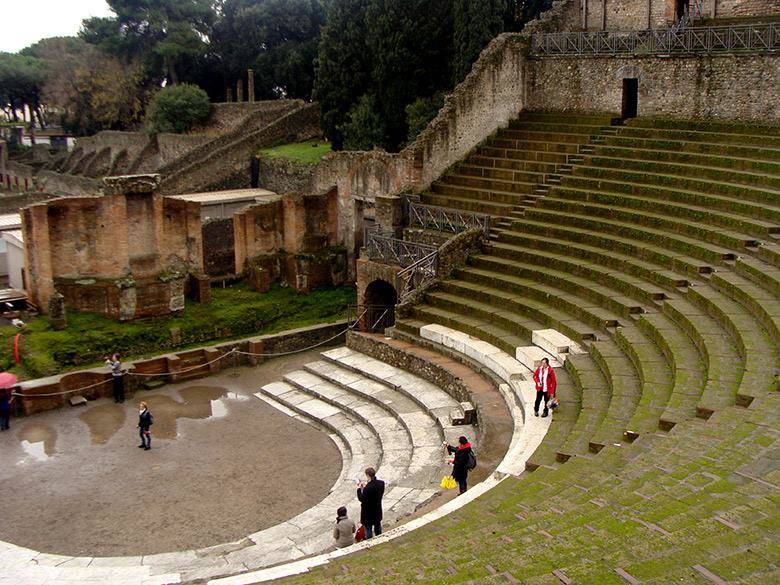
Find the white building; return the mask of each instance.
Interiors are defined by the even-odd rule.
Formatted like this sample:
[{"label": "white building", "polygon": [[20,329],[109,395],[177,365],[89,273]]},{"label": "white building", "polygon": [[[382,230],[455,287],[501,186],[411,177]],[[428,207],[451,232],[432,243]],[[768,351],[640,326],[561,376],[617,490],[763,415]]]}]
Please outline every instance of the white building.
[{"label": "white building", "polygon": [[233,213],[255,203],[260,202],[277,194],[267,190],[258,188],[175,195],[169,197],[183,200],[200,203],[201,207],[201,216],[203,220],[210,218],[232,218]]},{"label": "white building", "polygon": [[6,273],[8,277],[9,287],[13,289],[21,290],[25,290],[24,276],[25,256],[23,232],[20,228],[15,230],[8,230],[1,232],[0,245],[4,249],[3,256],[5,257]]}]

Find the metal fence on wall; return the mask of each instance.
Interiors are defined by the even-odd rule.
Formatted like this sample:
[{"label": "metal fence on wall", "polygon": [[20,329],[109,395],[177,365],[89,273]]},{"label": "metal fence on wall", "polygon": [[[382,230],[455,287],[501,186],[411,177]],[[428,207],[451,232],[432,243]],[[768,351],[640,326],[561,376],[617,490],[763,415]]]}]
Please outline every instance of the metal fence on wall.
[{"label": "metal fence on wall", "polygon": [[735,52],[763,52],[780,50],[780,23],[758,23],[731,26],[689,27],[622,32],[605,31],[537,34],[532,37],[532,54],[542,56],[612,55],[637,54],[664,54]]},{"label": "metal fence on wall", "polygon": [[466,212],[461,210],[423,204],[409,199],[407,204],[408,208],[409,225],[445,232],[457,233],[474,228],[481,229],[487,235],[490,229],[491,216],[485,214]]}]

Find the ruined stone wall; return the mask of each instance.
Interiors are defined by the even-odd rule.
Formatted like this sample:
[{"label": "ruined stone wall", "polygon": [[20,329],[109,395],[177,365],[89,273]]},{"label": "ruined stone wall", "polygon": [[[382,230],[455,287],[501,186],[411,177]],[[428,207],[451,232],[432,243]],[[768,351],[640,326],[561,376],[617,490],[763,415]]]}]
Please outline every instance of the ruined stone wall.
[{"label": "ruined stone wall", "polygon": [[714,16],[723,18],[738,17],[750,17],[770,15],[780,15],[780,3],[776,0],[717,0]]},{"label": "ruined stone wall", "polygon": [[534,60],[529,70],[528,109],[621,112],[622,78],[639,78],[639,116],[664,116],[682,118],[734,119],[755,122],[768,122],[780,120],[780,110],[776,105],[776,91],[780,84],[780,61],[778,55],[732,55],[612,58],[608,57],[548,58]]},{"label": "ruined stone wall", "polygon": [[[230,353],[233,348],[252,354],[269,354],[298,351],[314,346],[325,347],[343,344],[345,340],[346,321],[339,322],[323,324],[239,340],[212,346],[125,363],[124,367],[130,372],[140,374],[163,374],[157,379],[167,383],[175,383],[182,378],[181,370],[189,370],[188,358],[199,355],[207,361],[217,360],[195,372],[190,371],[186,373],[188,379],[194,377],[206,377],[227,367],[254,366],[273,358]],[[110,396],[112,392],[112,376],[105,366],[21,382],[18,387],[23,396],[18,396],[12,406],[14,416],[26,416],[67,406],[71,397],[78,395],[83,396],[89,400]],[[144,379],[129,374],[125,379],[126,394],[130,400]],[[86,390],[80,390],[87,386],[92,386]]]},{"label": "ruined stone wall", "polygon": [[267,290],[271,283],[280,280],[300,291],[307,291],[317,287],[341,284],[347,280],[347,262],[345,249],[338,245],[337,214],[337,192],[333,189],[323,194],[308,196],[290,194],[269,199],[234,213],[235,274],[246,274],[253,286],[259,290]]},{"label": "ruined stone wall", "polygon": [[28,290],[31,300],[45,313],[56,289],[63,294],[68,309],[98,312],[120,320],[168,313],[183,308],[184,280],[189,272],[202,272],[202,241],[199,204],[190,202],[163,199],[156,191],[159,182],[156,176],[106,178],[103,196],[62,198],[32,205],[22,211]]},{"label": "ruined stone wall", "polygon": [[[309,192],[309,186],[317,166],[286,159],[269,157],[261,157],[259,161],[259,186],[265,189],[282,194],[295,192],[300,193]],[[245,173],[245,185],[249,187],[250,177],[248,166]]]},{"label": "ruined stone wall", "polygon": [[229,179],[249,165],[249,157],[260,150],[280,140],[293,141],[304,141],[321,135],[319,120],[319,106],[315,104],[307,104],[281,116],[272,122],[253,131],[240,132],[233,141],[218,147],[210,143],[204,146],[206,150],[198,149],[176,163],[176,168],[164,167],[161,171],[165,176],[162,186],[164,194],[175,194],[208,190],[221,187],[224,181]]},{"label": "ruined stone wall", "polygon": [[35,177],[35,182],[38,189],[54,194],[64,196],[83,196],[98,195],[100,192],[100,182],[96,179],[48,170],[40,170]]},{"label": "ruined stone wall", "polygon": [[191,132],[197,134],[206,134],[214,136],[218,136],[246,126],[248,122],[248,118],[252,116],[251,120],[265,119],[265,126],[274,119],[296,107],[300,106],[302,102],[298,100],[265,100],[254,102],[231,102],[213,103],[208,118],[201,123],[195,125]]}]

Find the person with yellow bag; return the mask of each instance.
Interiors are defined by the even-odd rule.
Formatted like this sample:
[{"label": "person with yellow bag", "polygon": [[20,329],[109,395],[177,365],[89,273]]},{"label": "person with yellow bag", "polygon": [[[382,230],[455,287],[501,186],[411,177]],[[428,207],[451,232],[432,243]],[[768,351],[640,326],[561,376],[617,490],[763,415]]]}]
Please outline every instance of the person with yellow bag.
[{"label": "person with yellow bag", "polygon": [[476,457],[469,441],[465,436],[460,436],[458,441],[459,443],[457,447],[445,443],[445,447],[448,453],[454,455],[451,461],[453,466],[452,479],[458,482],[459,494],[463,494],[467,489],[467,483],[468,473],[474,469],[477,464]]}]

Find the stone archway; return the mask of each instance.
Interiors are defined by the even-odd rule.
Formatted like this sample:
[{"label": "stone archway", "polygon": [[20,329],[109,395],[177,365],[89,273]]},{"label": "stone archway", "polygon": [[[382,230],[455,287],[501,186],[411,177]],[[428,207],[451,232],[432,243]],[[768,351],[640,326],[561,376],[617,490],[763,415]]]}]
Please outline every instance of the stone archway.
[{"label": "stone archway", "polygon": [[385,280],[378,279],[373,281],[367,286],[362,300],[363,310],[365,314],[361,320],[361,330],[374,333],[381,333],[387,328],[393,326],[395,321],[395,306],[397,302],[397,292],[394,286]]}]

